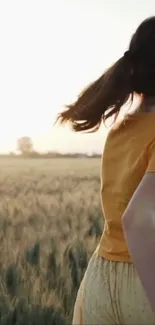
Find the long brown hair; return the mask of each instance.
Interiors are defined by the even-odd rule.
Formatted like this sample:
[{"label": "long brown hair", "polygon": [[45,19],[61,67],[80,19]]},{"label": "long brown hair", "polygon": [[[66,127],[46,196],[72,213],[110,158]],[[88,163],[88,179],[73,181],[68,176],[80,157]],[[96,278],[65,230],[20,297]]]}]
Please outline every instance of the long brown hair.
[{"label": "long brown hair", "polygon": [[135,93],[143,95],[142,97],[155,96],[155,17],[151,17],[142,22],[136,31],[131,40],[128,51],[112,66],[99,78],[82,91],[75,103],[66,106],[67,109],[58,115],[59,123],[70,122],[74,131],[96,131],[100,126],[101,122],[114,115],[115,120],[121,108],[131,96],[131,102]]}]

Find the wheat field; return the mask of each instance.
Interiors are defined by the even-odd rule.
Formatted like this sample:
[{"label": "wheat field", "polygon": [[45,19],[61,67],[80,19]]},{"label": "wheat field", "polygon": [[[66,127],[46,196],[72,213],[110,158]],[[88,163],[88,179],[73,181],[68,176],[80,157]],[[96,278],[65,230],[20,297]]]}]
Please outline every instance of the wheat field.
[{"label": "wheat field", "polygon": [[0,165],[1,172],[0,179],[0,324],[41,325],[47,324],[56,325],[66,325],[71,324],[74,303],[79,285],[84,273],[91,255],[96,247],[101,235],[103,226],[103,220],[100,201],[100,160],[91,158],[61,159],[22,159],[12,158],[4,159],[0,158]]}]

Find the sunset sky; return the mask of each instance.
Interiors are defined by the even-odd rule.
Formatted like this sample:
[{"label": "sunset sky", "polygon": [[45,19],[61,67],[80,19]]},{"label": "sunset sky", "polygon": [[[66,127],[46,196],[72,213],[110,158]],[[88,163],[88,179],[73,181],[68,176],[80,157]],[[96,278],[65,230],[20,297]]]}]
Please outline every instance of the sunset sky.
[{"label": "sunset sky", "polygon": [[35,149],[40,151],[53,150],[64,152],[78,151],[83,152],[102,151],[106,132],[104,128],[95,134],[85,135],[72,133],[69,127],[52,126],[59,111],[63,110],[63,105],[74,100],[83,87],[100,75],[110,65],[122,56],[127,47],[134,30],[143,19],[155,14],[155,0],[148,0],[143,2],[138,0],[33,0],[0,0],[0,107],[1,111],[0,120],[0,152],[16,151],[16,141],[18,137],[26,135],[32,137]]}]

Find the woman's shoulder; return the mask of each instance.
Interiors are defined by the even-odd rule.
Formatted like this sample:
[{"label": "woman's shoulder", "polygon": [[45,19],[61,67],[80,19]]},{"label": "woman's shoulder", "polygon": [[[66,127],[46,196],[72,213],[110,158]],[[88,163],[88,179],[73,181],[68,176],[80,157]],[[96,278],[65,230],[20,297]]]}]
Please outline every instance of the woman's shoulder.
[{"label": "woman's shoulder", "polygon": [[145,124],[147,129],[148,125],[149,126],[155,130],[155,112],[143,113],[145,112],[137,112],[130,114],[126,114],[126,115],[120,118],[114,122],[111,128],[111,132],[114,132],[119,130],[126,126],[136,125],[134,126],[136,127],[144,127]]},{"label": "woman's shoulder", "polygon": [[107,140],[107,144],[111,143],[116,146],[122,143],[125,147],[126,142],[129,147],[132,143],[132,147],[135,143],[136,147],[138,143],[148,146],[152,143],[154,143],[155,141],[155,113],[136,113],[134,114],[128,114],[120,119],[115,121],[111,127],[111,128],[108,134]]}]

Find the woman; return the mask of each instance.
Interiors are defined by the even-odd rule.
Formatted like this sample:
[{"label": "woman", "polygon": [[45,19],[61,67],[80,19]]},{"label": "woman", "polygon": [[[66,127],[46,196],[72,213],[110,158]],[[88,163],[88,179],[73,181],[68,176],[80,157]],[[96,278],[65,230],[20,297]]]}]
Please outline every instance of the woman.
[{"label": "woman", "polygon": [[[120,59],[97,80],[81,93],[77,101],[60,114],[59,118],[62,123],[69,121],[75,131],[96,131],[102,122],[114,115],[115,121],[106,141],[102,162],[101,200],[105,218],[104,230],[99,244],[90,261],[79,289],[74,309],[73,324],[77,325],[84,324],[94,325],[101,324],[109,325],[116,324],[148,325],[155,324],[155,17],[151,17],[143,22],[132,37],[129,49]],[[117,123],[116,119],[122,107],[130,98],[132,102],[136,94],[139,98],[139,108],[132,113],[126,116],[121,123]]]}]

